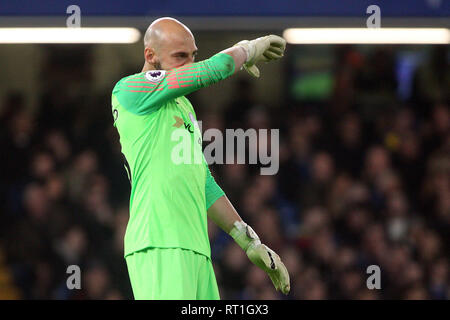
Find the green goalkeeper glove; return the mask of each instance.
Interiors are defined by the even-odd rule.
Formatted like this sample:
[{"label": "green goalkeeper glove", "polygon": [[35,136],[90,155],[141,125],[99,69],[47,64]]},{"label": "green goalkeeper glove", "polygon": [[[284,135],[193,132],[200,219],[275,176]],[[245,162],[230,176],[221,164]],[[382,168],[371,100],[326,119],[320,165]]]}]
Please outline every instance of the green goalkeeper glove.
[{"label": "green goalkeeper glove", "polygon": [[247,59],[243,66],[246,71],[251,75],[255,77],[260,77],[260,72],[256,64],[260,62],[267,62],[277,60],[283,57],[284,51],[286,47],[286,41],[281,37],[274,35],[269,35],[267,36],[258,38],[250,41],[246,40],[241,41],[233,46],[240,46],[246,51],[247,55]]},{"label": "green goalkeeper glove", "polygon": [[290,283],[289,274],[285,266],[282,262],[280,258],[276,253],[261,242],[258,236],[252,228],[242,221],[236,221],[233,228],[230,232],[230,235],[236,242],[246,253],[251,262],[260,268],[268,274],[277,291],[279,290],[286,295],[290,292]]}]

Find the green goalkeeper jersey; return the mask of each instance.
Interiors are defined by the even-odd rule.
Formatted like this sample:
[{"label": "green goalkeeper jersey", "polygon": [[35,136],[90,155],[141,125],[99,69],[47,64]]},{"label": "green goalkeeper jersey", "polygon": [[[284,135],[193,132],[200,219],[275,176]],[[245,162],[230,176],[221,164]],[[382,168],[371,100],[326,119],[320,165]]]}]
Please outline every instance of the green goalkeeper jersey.
[{"label": "green goalkeeper jersey", "polygon": [[[210,248],[207,225],[207,209],[224,193],[214,180],[203,156],[201,134],[192,105],[184,95],[213,84],[234,74],[234,60],[228,54],[220,53],[206,60],[169,70],[155,70],[143,72],[122,78],[115,86],[112,93],[112,109],[114,124],[120,136],[121,149],[125,159],[125,166],[131,183],[130,206],[130,215],[124,239],[124,251],[125,256],[148,247],[191,249],[210,258]],[[184,139],[183,146],[189,146],[192,154],[191,161],[179,161],[177,155],[186,151],[180,151],[180,142]],[[202,161],[196,161],[199,153]]]}]

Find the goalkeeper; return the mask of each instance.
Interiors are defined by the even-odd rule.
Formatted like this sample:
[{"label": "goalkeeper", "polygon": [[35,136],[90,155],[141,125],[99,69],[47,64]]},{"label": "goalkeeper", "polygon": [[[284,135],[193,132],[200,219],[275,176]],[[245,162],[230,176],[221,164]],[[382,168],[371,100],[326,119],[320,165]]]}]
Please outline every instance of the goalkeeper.
[{"label": "goalkeeper", "polygon": [[[260,75],[256,63],[276,60],[283,57],[285,42],[282,38],[272,35],[249,41],[243,41],[203,61],[194,62],[197,49],[192,32],[177,20],[170,18],[161,18],[153,22],[147,30],[144,39],[144,51],[145,63],[141,72],[123,78],[115,85],[112,95],[112,112],[115,126],[120,136],[120,142],[127,172],[131,184],[130,205],[130,215],[124,239],[124,253],[133,292],[135,299],[220,299],[211,259],[211,252],[207,227],[207,216],[229,234],[246,253],[250,260],[268,274],[276,289],[287,295],[290,289],[288,272],[277,254],[261,243],[255,232],[242,220],[212,176],[202,153],[201,133],[196,121],[195,111],[185,95],[225,79],[243,68],[256,78]],[[173,130],[182,130],[189,137],[192,153],[200,152],[202,161],[180,164],[173,161],[172,152],[177,143],[172,138]]]}]

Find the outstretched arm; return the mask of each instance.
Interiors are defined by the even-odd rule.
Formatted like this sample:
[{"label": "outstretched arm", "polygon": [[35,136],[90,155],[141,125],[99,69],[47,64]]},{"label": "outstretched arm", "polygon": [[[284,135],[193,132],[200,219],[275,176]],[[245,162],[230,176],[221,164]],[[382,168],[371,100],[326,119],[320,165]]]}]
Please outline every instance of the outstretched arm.
[{"label": "outstretched arm", "polygon": [[[209,86],[222,80],[228,77],[234,73],[235,69],[234,59],[231,55],[221,52],[208,59],[169,70],[153,70],[139,73],[122,79],[118,82],[113,90],[113,94],[124,107],[135,114],[142,115],[147,115],[159,110],[167,101],[186,95],[201,88]],[[239,60],[239,51],[244,51],[240,48],[236,48],[232,53],[236,56],[236,60]]]},{"label": "outstretched arm", "polygon": [[285,43],[283,38],[275,36],[268,36],[249,41],[242,41],[232,47],[218,53],[208,59],[169,70],[151,70],[121,79],[113,90],[113,94],[116,98],[125,108],[134,113],[140,115],[150,114],[158,110],[165,102],[193,92],[201,88],[206,87],[225,79],[239,71],[243,66],[248,71],[257,69],[254,64],[260,61],[276,60],[282,57]]}]

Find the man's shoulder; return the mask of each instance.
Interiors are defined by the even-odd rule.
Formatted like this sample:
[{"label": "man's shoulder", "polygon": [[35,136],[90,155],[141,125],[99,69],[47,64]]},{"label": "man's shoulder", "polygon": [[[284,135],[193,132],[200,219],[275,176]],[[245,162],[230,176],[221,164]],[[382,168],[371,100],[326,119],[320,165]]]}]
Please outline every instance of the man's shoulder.
[{"label": "man's shoulder", "polygon": [[113,107],[117,107],[121,106],[128,110],[129,109],[133,109],[133,105],[134,107],[137,99],[136,94],[133,93],[133,81],[143,81],[143,72],[137,73],[128,75],[123,77],[116,82],[112,90],[111,101]]},{"label": "man's shoulder", "polygon": [[145,72],[138,73],[132,74],[121,78],[120,80],[116,82],[112,91],[112,97],[114,97],[125,106],[125,105],[134,104],[140,95],[143,91],[140,87],[144,86],[146,81],[145,76]]},{"label": "man's shoulder", "polygon": [[126,82],[134,80],[144,80],[144,73],[146,72],[140,72],[142,73],[137,73],[128,75],[123,77],[115,83],[115,85],[113,91],[119,88],[120,88],[120,86]]},{"label": "man's shoulder", "polygon": [[122,78],[115,84],[113,91],[115,93],[122,91],[137,92],[137,93],[149,91],[149,89],[156,86],[165,79],[167,71],[165,70],[149,70],[129,75]]},{"label": "man's shoulder", "polygon": [[154,112],[161,106],[173,99],[168,99],[165,95],[155,94],[168,87],[163,82],[165,79],[167,70],[150,70],[126,76],[120,79],[115,85],[112,91],[112,104],[120,105],[127,110],[138,115],[147,115]]}]

